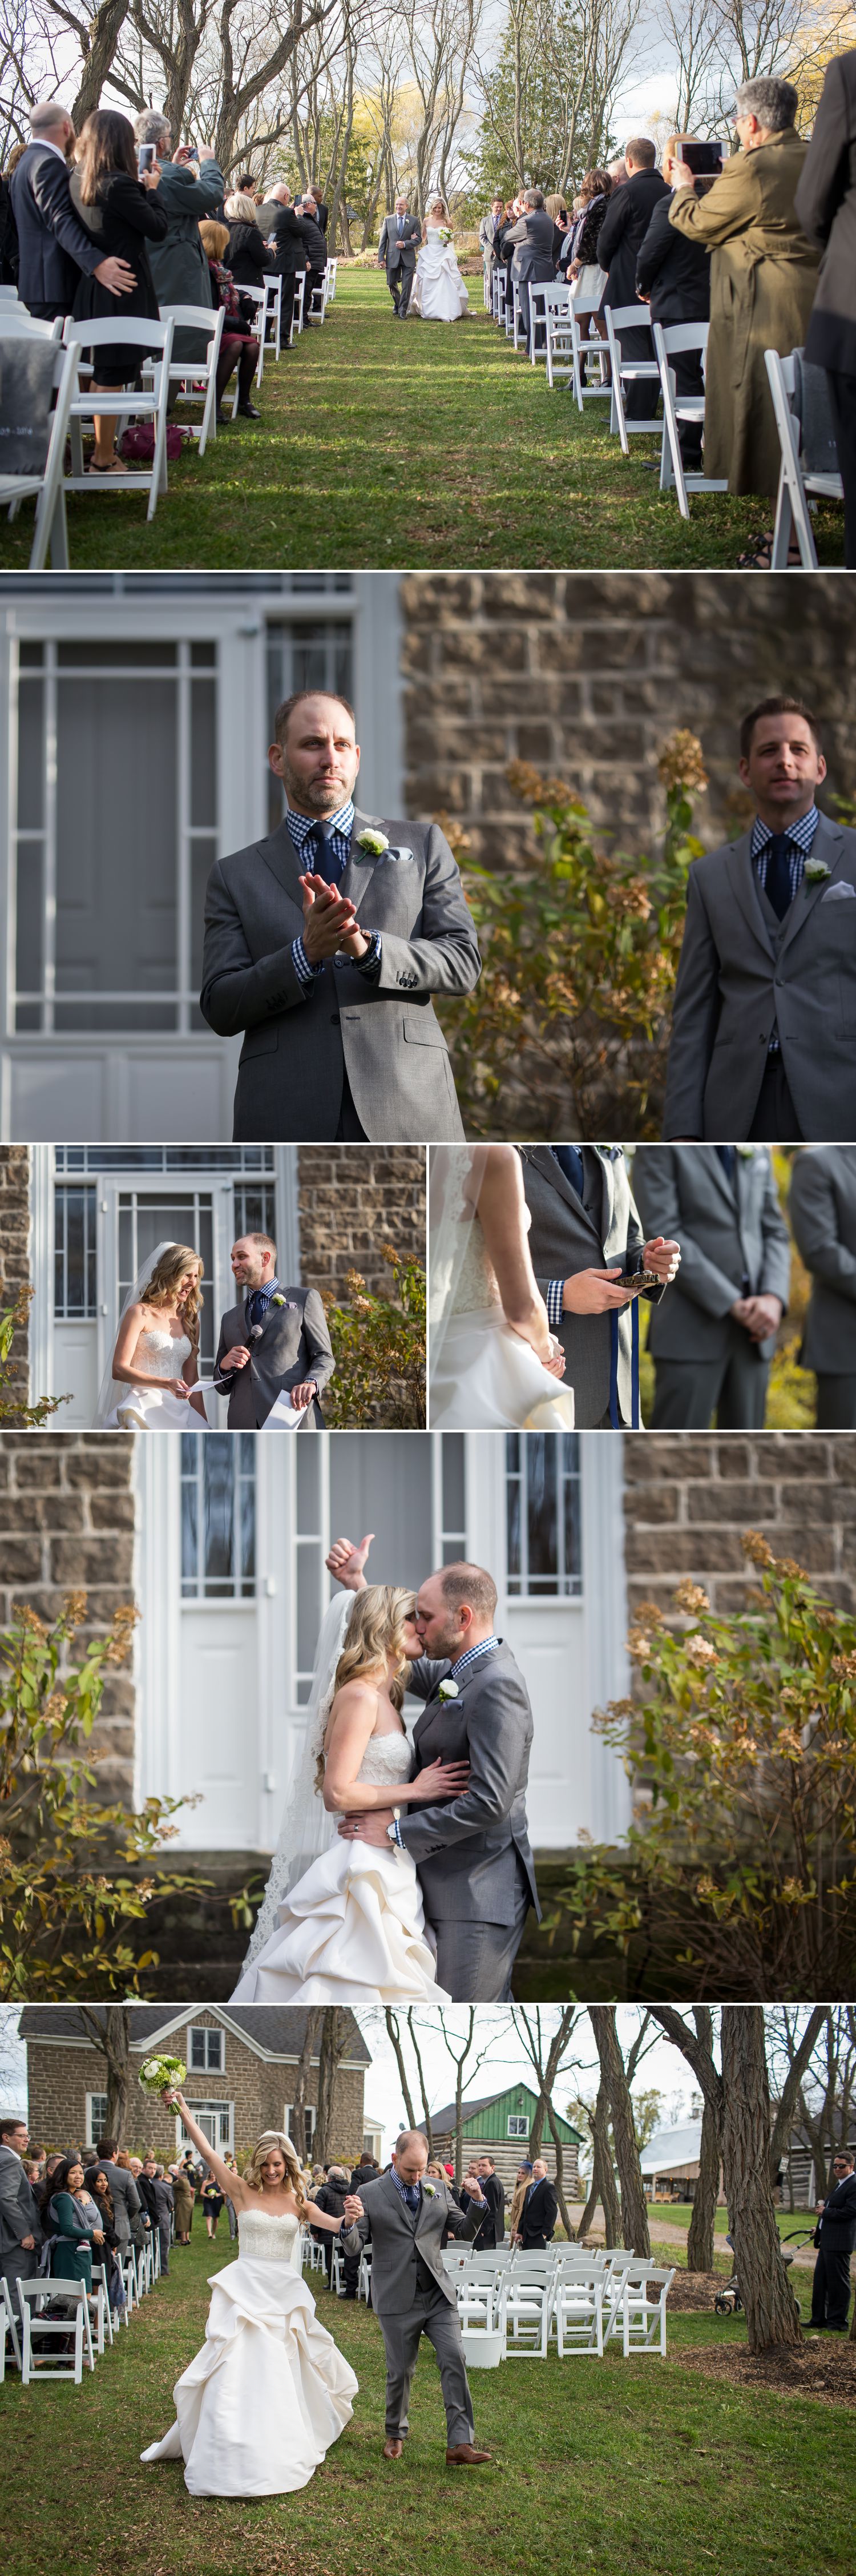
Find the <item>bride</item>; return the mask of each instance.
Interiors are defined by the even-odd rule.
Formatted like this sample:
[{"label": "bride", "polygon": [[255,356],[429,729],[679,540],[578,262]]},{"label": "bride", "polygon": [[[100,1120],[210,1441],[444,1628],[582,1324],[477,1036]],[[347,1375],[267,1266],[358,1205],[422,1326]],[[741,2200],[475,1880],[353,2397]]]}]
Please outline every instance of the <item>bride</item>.
[{"label": "bride", "polygon": [[453,321],[466,315],[469,302],[468,293],[458,267],[448,213],[442,198],[438,198],[430,205],[423,229],[423,243],[418,254],[415,280],[408,310],[427,320]]},{"label": "bride", "polygon": [[557,1385],[566,1365],[564,1351],[550,1331],[546,1307],[533,1271],[528,1242],[531,1219],[525,1197],[520,1156],[511,1144],[434,1148],[431,1159],[429,1317],[429,1418],[432,1429],[496,1429],[573,1430],[574,1393]]},{"label": "bride", "polygon": [[322,1621],[303,1752],[286,1796],[282,1833],[244,1967],[231,2001],[313,2006],[333,2003],[366,2006],[449,2001],[436,1982],[433,1952],[427,1941],[419,1883],[412,1858],[393,1843],[379,1847],[338,1837],[339,1817],[452,1797],[467,1787],[468,1764],[434,1762],[411,1780],[413,1753],[401,1716],[405,1666],[423,1652],[414,1623],[415,1595],[400,1588],[373,1585],[353,1596],[338,1594]]},{"label": "bride", "polygon": [[199,1322],[203,1304],[201,1289],[203,1261],[191,1247],[171,1242],[160,1243],[137,1277],[124,1303],[112,1359],[99,1395],[95,1422],[106,1428],[189,1427],[191,1412],[206,1422],[204,1399],[198,1388]]},{"label": "bride", "polygon": [[185,2483],[191,2494],[230,2497],[286,2493],[305,2487],[351,2417],[358,2384],[353,2372],[316,2316],[315,2303],[299,2269],[299,2233],[302,2222],[338,2235],[341,2221],[307,2202],[292,2141],[277,2131],[264,2131],[242,2178],[217,2155],[178,2090],[165,2092],[164,2102],[180,2112],[186,2131],[204,2159],[219,2190],[232,2202],[238,2218],[239,2255],[210,2280],[212,2295],[203,2345],[175,2386],[176,2421],[164,2438],[141,2453],[144,2464],[183,2459]]}]

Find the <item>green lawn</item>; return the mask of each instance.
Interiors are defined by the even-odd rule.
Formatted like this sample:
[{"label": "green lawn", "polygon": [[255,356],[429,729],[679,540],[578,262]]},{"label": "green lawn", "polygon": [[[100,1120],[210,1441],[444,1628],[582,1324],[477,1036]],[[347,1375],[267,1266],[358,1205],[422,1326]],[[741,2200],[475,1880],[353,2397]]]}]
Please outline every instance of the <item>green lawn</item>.
[{"label": "green lawn", "polygon": [[354,2420],[306,2491],[248,2503],[188,2498],[179,2465],[143,2470],[137,2454],[172,2421],[171,2384],[202,2338],[208,2272],[230,2256],[225,2238],[213,2252],[195,2229],[191,2249],[173,2256],[173,2269],[81,2390],[62,2384],[23,2391],[15,2380],[0,2391],[4,2576],[230,2576],[461,2576],[520,2568],[529,2576],[581,2576],[599,2565],[607,2576],[774,2576],[824,2576],[853,2568],[852,2519],[845,2466],[853,2413],[840,2406],[760,2394],[681,2370],[681,2352],[707,2338],[743,2340],[743,2323],[719,2323],[707,2314],[676,2317],[670,2331],[671,2358],[582,2357],[505,2365],[474,2380],[477,2431],[494,2453],[494,2465],[479,2472],[447,2472],[437,2367],[424,2343],[415,2384],[411,2438],[399,2467],[382,2462],[382,2348],[376,2321],[363,2307],[343,2309],[321,2292],[318,2307],[357,2370],[361,2387]]},{"label": "green lawn", "polygon": [[[201,464],[188,452],[170,469],[170,492],[149,529],[141,500],[73,495],[68,504],[71,567],[218,567],[598,568],[731,566],[765,520],[762,503],[711,495],[694,499],[688,526],[642,461],[659,455],[659,439],[635,438],[629,463],[608,434],[602,405],[590,404],[581,419],[566,390],[547,391],[544,370],[517,356],[482,311],[481,277],[469,279],[472,314],[460,327],[395,323],[384,278],[376,271],[339,270],[339,292],[322,330],[309,331],[264,379],[259,425],[237,422],[221,433]],[[26,503],[16,523],[0,522],[0,569],[27,567],[33,507]],[[841,562],[841,514],[826,506],[817,517],[820,561]]]},{"label": "green lawn", "polygon": [[[649,2205],[649,2219],[652,2232],[656,2230],[658,2219],[687,2232],[691,2216],[691,2204],[671,2204],[657,2202]],[[815,2221],[812,2213],[806,2210],[789,2211],[778,2207],[775,2212],[776,2222],[781,2237],[795,2236],[814,2228]],[[728,2228],[728,2214],[724,2207],[717,2210],[714,2223],[716,2236],[724,2237]]]}]

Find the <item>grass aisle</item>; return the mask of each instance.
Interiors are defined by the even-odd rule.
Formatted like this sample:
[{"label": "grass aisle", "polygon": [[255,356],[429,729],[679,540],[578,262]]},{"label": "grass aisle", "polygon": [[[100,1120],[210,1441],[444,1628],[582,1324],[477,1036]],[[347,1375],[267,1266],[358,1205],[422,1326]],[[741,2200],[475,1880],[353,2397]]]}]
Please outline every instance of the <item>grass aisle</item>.
[{"label": "grass aisle", "polygon": [[197,2226],[189,2252],[174,2254],[172,2271],[81,2390],[61,2384],[23,2391],[14,2379],[0,2393],[4,2576],[239,2576],[462,2576],[504,2576],[514,2566],[534,2576],[582,2576],[597,2565],[613,2576],[759,2576],[826,2576],[852,2569],[852,2525],[843,2466],[852,2434],[852,2412],[837,2405],[755,2394],[681,2371],[681,2350],[709,2338],[744,2340],[741,2323],[720,2325],[709,2315],[678,2315],[670,2329],[671,2357],[505,2363],[497,2373],[473,2375],[477,2430],[496,2455],[484,2472],[447,2472],[439,2384],[431,2352],[424,2342],[415,2384],[411,2439],[398,2469],[382,2463],[382,2346],[376,2322],[364,2307],[344,2308],[319,2291],[319,2312],[357,2371],[361,2385],[354,2420],[308,2488],[297,2495],[242,2503],[189,2498],[179,2465],[143,2470],[138,2455],[172,2421],[172,2383],[203,2338],[207,2275],[231,2257],[225,2238],[212,2251]]},{"label": "grass aisle", "polygon": [[[547,391],[544,370],[516,356],[482,311],[480,277],[469,281],[472,316],[458,326],[395,323],[384,278],[375,272],[342,269],[337,296],[322,330],[309,331],[263,380],[261,422],[229,424],[202,460],[187,452],[170,469],[170,492],[148,528],[142,502],[105,494],[68,498],[71,568],[487,568],[730,567],[764,522],[764,504],[700,495],[687,525],[642,460],[659,456],[659,440],[635,439],[628,463],[607,431],[603,405],[590,405],[581,419],[566,390]],[[27,568],[33,507],[26,503],[16,523],[0,518],[0,568]],[[828,508],[817,516],[820,560],[841,561],[841,515]]]}]

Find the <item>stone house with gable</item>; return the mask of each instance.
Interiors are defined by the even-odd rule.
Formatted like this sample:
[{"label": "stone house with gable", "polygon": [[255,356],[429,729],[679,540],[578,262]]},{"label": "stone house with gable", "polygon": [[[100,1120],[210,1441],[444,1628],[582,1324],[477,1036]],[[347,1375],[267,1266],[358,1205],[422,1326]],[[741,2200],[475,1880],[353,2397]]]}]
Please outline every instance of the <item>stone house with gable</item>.
[{"label": "stone house with gable", "polygon": [[[136,2064],[161,2053],[185,2059],[185,2099],[213,2145],[223,2152],[243,2154],[266,2127],[282,2129],[290,2135],[294,2084],[305,2036],[306,2014],[290,2007],[131,2005],[131,2060]],[[95,2144],[108,2119],[105,2064],[74,2006],[42,2005],[23,2008],[18,2032],[26,2047],[31,2138],[48,2147]],[[349,2013],[346,2047],[336,2073],[330,2155],[356,2161],[364,2146],[364,2086],[371,2055],[356,2021]],[[133,2089],[124,2145],[132,2152],[151,2148],[160,2159],[173,2160],[188,2142],[180,2117],[137,2084]],[[310,2148],[316,2113],[318,2061],[314,2056],[306,2113]]]}]

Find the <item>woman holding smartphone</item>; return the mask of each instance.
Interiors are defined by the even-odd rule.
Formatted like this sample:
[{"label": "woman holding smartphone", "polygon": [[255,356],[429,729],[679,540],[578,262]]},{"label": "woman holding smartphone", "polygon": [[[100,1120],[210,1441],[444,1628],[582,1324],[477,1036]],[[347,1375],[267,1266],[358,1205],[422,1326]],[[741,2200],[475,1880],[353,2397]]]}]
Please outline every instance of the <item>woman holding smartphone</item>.
[{"label": "woman holding smartphone", "polygon": [[[167,217],[157,200],[161,169],[153,153],[148,167],[138,167],[133,128],[126,116],[111,110],[97,110],[87,118],[77,146],[77,162],[69,183],[76,214],[104,257],[116,254],[128,262],[135,274],[135,287],[122,300],[122,312],[136,318],[158,319],[159,311],[146,246],[147,241],[161,242],[167,232]],[[139,348],[117,346],[96,354],[92,395],[136,383],[142,354]],[[115,298],[91,275],[81,274],[73,307],[75,318],[112,319],[116,310]],[[115,452],[115,418],[95,409],[95,449],[89,472],[120,475],[126,471]]]}]

